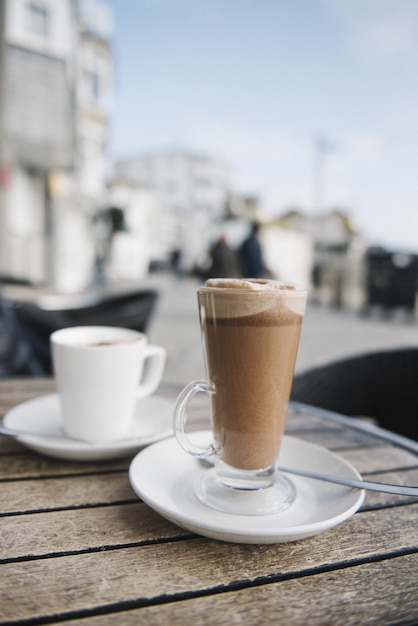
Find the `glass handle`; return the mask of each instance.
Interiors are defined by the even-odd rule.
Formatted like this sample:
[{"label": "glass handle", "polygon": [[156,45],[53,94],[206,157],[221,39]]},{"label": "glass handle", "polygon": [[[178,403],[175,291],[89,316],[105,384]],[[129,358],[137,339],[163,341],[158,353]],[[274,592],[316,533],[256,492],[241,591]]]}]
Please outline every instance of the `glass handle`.
[{"label": "glass handle", "polygon": [[216,453],[215,445],[212,443],[205,446],[200,446],[194,443],[189,437],[186,432],[187,412],[187,405],[194,395],[200,392],[211,394],[215,393],[215,387],[211,382],[204,380],[197,380],[189,383],[181,392],[177,400],[174,413],[174,433],[178,442],[185,451],[194,456],[199,457],[205,457],[213,455]]}]

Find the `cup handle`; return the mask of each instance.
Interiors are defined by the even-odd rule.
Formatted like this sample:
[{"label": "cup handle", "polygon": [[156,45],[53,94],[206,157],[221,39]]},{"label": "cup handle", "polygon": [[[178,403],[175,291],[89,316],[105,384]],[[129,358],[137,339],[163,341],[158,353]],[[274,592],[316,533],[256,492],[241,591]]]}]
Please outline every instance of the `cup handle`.
[{"label": "cup handle", "polygon": [[136,393],[136,397],[143,397],[152,394],[157,388],[162,378],[166,360],[166,350],[160,346],[154,345],[146,345],[144,352],[144,370],[142,379]]},{"label": "cup handle", "polygon": [[197,380],[189,383],[181,392],[177,400],[174,412],[174,420],[173,424],[175,437],[182,448],[187,452],[192,455],[200,458],[214,455],[217,451],[214,442],[205,446],[200,446],[194,443],[189,437],[185,431],[187,418],[187,405],[194,395],[200,392],[204,392],[212,395],[216,390],[214,384],[205,380]]}]

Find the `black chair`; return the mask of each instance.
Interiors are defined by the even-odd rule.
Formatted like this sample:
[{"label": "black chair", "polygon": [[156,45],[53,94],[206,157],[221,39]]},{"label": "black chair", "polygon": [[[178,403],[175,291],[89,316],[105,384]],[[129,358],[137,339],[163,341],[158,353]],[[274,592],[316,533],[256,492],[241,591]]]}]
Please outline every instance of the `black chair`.
[{"label": "black chair", "polygon": [[[74,326],[103,325],[125,327],[142,332],[146,332],[159,295],[158,291],[151,289],[146,289],[133,292],[118,294],[95,295],[94,298],[87,297],[77,305],[75,300],[73,306],[59,307],[59,299],[50,298],[48,309],[37,303],[22,301],[13,303],[14,313],[21,328],[22,333],[28,340],[45,373],[52,374],[52,361],[50,347],[50,334],[56,330],[67,327]],[[63,298],[61,302],[65,303],[67,299]]]},{"label": "black chair", "polygon": [[376,419],[379,425],[402,435],[418,440],[418,348],[392,350],[370,353],[330,363],[324,366],[315,368],[295,376],[291,396],[292,400],[308,404],[349,416],[368,416]]},{"label": "black chair", "polygon": [[27,336],[16,315],[13,307],[0,293],[0,378],[36,376],[42,376],[47,374],[43,364],[36,354],[29,336]]}]

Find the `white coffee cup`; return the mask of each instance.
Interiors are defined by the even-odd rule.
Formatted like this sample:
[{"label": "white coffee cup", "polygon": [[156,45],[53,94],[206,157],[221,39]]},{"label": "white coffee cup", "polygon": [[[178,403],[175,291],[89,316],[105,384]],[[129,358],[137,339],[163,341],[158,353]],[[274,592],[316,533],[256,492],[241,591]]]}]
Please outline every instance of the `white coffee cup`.
[{"label": "white coffee cup", "polygon": [[56,384],[61,404],[64,432],[69,437],[93,443],[113,442],[128,437],[134,414],[137,399],[152,394],[160,383],[165,366],[166,352],[161,346],[148,345],[146,334],[129,329],[103,326],[84,326],[61,329],[51,334],[51,344]]}]

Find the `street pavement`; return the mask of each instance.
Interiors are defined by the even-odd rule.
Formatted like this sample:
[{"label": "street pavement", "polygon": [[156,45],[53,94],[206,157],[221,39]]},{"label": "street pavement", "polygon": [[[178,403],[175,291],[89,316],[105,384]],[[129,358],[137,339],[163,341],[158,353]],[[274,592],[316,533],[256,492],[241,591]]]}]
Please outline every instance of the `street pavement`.
[{"label": "street pavement", "polygon": [[[418,346],[418,318],[409,319],[400,312],[392,317],[385,318],[377,313],[367,317],[362,316],[356,311],[339,311],[323,305],[308,304],[304,322],[296,368],[298,372],[338,359],[371,351],[401,347]],[[183,383],[204,377],[204,368],[201,344],[196,291],[200,283],[194,278],[178,278],[169,274],[152,274],[146,279],[146,284],[159,290],[160,295],[155,314],[149,325],[148,332],[150,341],[164,346],[167,351],[167,361],[164,380],[179,383]]]}]

